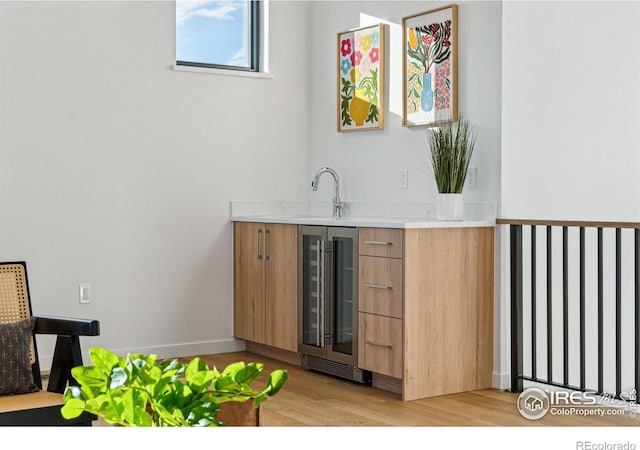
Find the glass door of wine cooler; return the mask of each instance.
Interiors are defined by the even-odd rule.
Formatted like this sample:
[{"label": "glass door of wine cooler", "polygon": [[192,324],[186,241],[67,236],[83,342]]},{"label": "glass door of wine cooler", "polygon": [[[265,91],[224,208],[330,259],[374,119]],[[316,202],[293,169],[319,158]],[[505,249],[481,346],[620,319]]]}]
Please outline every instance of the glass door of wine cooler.
[{"label": "glass door of wine cooler", "polygon": [[325,295],[326,289],[325,248],[327,240],[327,227],[301,226],[299,236],[299,337],[299,352],[325,358],[326,354],[325,343],[325,310],[326,304]]},{"label": "glass door of wine cooler", "polygon": [[334,227],[300,226],[299,241],[299,351],[305,355],[310,355],[352,366],[357,366],[357,276],[358,272],[357,263],[358,228]]},{"label": "glass door of wine cooler", "polygon": [[357,300],[358,272],[357,261],[358,231],[354,228],[346,228],[330,227],[328,231],[328,239],[330,250],[326,255],[329,260],[328,269],[332,274],[330,285],[326,287],[331,291],[330,297],[331,301],[330,314],[330,344],[327,350],[327,359],[357,366]]}]

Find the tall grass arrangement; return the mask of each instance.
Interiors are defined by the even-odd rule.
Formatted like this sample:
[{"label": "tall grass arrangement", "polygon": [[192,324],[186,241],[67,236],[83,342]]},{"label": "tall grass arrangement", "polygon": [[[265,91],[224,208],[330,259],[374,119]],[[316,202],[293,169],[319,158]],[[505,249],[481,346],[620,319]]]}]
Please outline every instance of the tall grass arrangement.
[{"label": "tall grass arrangement", "polygon": [[431,161],[431,165],[439,193],[462,193],[472,155],[474,150],[477,134],[477,128],[460,115],[457,122],[452,121],[440,122],[436,124],[428,124],[426,129],[428,150]]}]

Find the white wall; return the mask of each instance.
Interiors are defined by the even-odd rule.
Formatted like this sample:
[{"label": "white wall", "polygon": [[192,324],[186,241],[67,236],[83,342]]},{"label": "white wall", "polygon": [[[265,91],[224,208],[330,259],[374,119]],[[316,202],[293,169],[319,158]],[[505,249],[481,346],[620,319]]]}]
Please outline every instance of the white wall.
[{"label": "white wall", "polygon": [[[83,342],[83,348],[99,345],[118,351],[157,351],[160,356],[235,348],[232,342],[232,282],[231,227],[229,221],[229,200],[306,199],[308,165],[307,136],[307,40],[293,37],[308,36],[308,6],[301,2],[273,2],[271,9],[271,65],[273,80],[177,72],[170,68],[175,61],[175,19],[173,2],[20,2],[1,1],[0,10],[0,260],[27,260],[34,312],[100,319],[103,335]],[[91,283],[93,303],[79,306],[78,284]],[[51,341],[39,341],[44,360],[52,353]]]},{"label": "white wall", "polygon": [[[451,3],[404,1],[317,1],[311,3],[312,25],[311,31],[309,76],[311,81],[309,95],[310,118],[309,127],[310,165],[308,175],[309,181],[320,167],[327,165],[337,170],[341,178],[342,195],[345,201],[424,202],[435,202],[436,185],[427,162],[424,127],[402,127],[402,18]],[[501,41],[501,2],[458,2],[459,26],[458,65],[459,111],[479,126],[479,136],[472,162],[477,167],[478,189],[464,189],[465,201],[497,201],[499,194],[500,171]],[[377,130],[342,133],[336,132],[336,37],[338,32],[382,22],[388,24],[387,60],[389,65],[386,77],[387,102],[384,130]],[[332,198],[331,183],[320,183],[320,191],[309,194],[312,200],[326,200]],[[409,169],[409,189],[401,190],[399,186],[399,170]]]},{"label": "white wall", "polygon": [[640,27],[640,4],[636,2],[585,1],[555,2],[510,2],[503,3],[502,170],[500,217],[519,218],[640,221],[640,126]]},{"label": "white wall", "polygon": [[[508,2],[502,6],[502,169],[499,217],[511,219],[543,219],[598,221],[640,221],[640,126],[640,2],[579,1],[563,2]],[[499,359],[496,370],[506,376],[508,372],[508,237],[507,226],[502,226],[498,243],[501,254],[501,297],[497,312],[501,318]],[[606,244],[605,276],[611,278],[614,265],[609,240]],[[607,286],[605,310],[609,319],[613,308],[612,287]],[[577,274],[570,282],[571,303],[575,305],[577,289]],[[623,291],[625,305],[631,305],[629,291]],[[561,343],[557,342],[557,355],[561,354]],[[631,258],[629,253],[623,255],[626,261]],[[609,339],[606,346],[616,345]],[[625,262],[623,267],[632,267]]]}]

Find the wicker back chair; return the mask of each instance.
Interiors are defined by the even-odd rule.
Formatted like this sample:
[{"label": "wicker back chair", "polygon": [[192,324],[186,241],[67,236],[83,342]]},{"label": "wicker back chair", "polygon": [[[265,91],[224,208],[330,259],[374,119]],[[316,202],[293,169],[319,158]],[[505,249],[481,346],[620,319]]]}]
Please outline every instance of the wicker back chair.
[{"label": "wicker back chair", "polygon": [[[33,329],[28,350],[33,385],[32,392],[0,395],[0,425],[18,426],[22,425],[43,426],[70,425],[90,425],[96,419],[95,415],[85,413],[75,420],[65,420],[59,412],[64,402],[62,395],[68,384],[77,384],[71,375],[71,368],[82,364],[79,336],[96,336],[100,334],[98,320],[45,316],[34,316],[32,313],[27,274],[26,262],[0,262],[0,328],[7,324],[25,324],[24,319],[30,319]],[[38,334],[57,335],[56,343],[46,390],[44,391],[35,336]],[[0,367],[0,386],[15,375],[11,373],[14,366],[14,361],[4,367]],[[0,352],[6,353],[10,350],[17,347],[12,340],[0,334]]]}]

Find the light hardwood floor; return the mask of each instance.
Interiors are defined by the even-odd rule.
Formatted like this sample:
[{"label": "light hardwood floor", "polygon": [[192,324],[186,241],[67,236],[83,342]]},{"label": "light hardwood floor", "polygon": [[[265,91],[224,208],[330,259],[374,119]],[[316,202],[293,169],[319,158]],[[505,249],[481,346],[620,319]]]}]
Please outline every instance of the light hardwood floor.
[{"label": "light hardwood floor", "polygon": [[467,426],[486,427],[500,426],[515,427],[640,427],[640,418],[632,419],[628,412],[622,417],[555,416],[548,414],[540,420],[533,421],[523,418],[516,409],[517,395],[500,390],[490,389],[403,402],[398,395],[326,375],[304,370],[299,367],[258,355],[245,352],[235,352],[200,356],[204,361],[221,369],[231,362],[240,361],[258,361],[266,364],[262,378],[256,381],[256,387],[265,380],[268,372],[278,368],[286,368],[289,373],[289,379],[283,390],[263,404],[263,425],[269,427],[303,427],[307,426],[354,427],[370,426],[375,427],[431,427]]}]

